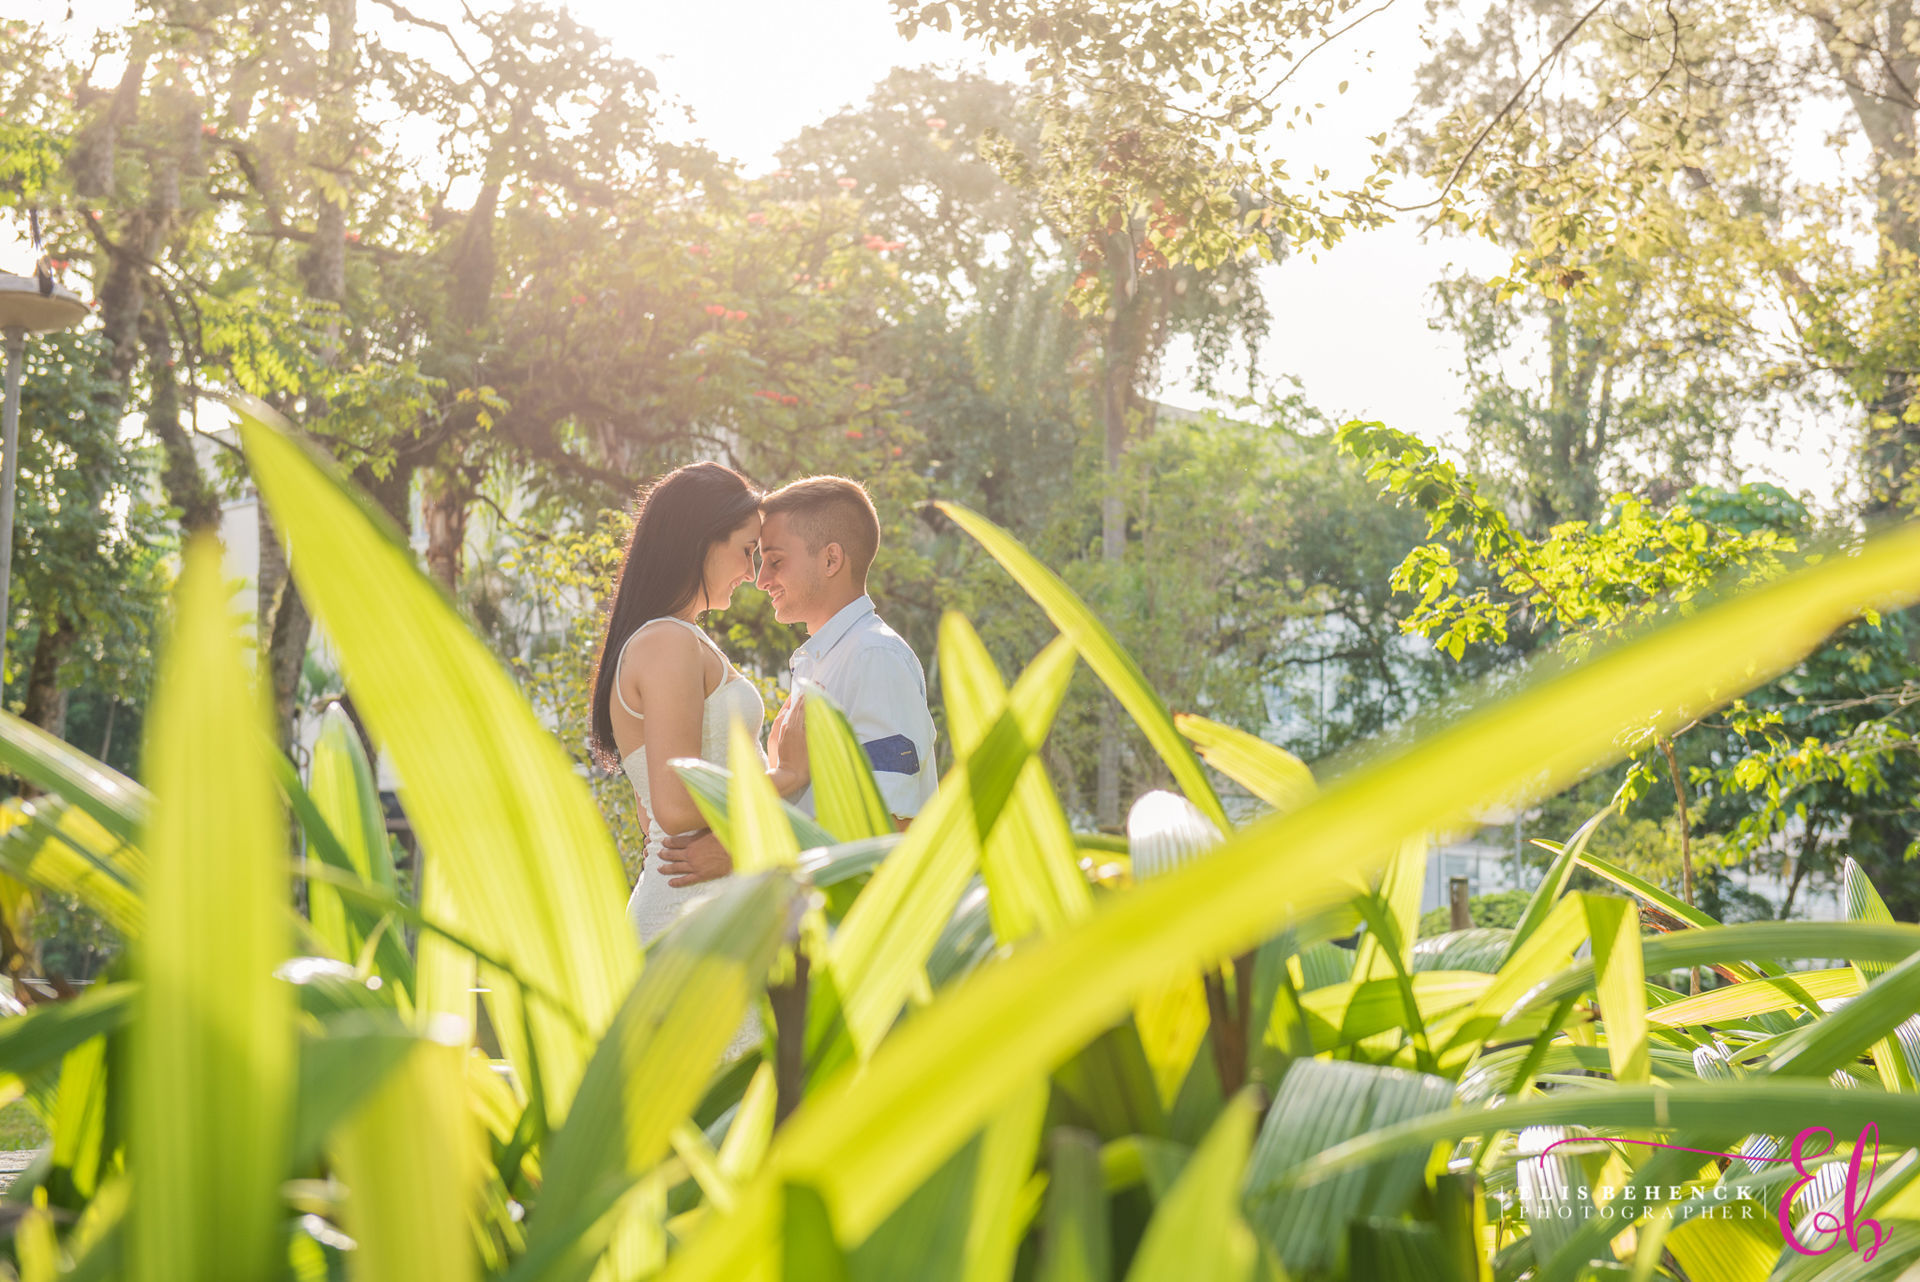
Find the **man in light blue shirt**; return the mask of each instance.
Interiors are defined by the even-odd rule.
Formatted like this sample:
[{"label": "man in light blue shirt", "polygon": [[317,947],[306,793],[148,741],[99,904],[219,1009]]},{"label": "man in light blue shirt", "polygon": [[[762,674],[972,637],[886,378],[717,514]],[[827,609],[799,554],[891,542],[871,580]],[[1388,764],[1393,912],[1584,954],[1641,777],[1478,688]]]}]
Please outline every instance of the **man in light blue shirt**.
[{"label": "man in light blue shirt", "polygon": [[[793,689],[808,680],[819,686],[844,713],[873,768],[882,798],[896,819],[912,819],[932,795],[938,777],[934,757],[934,732],[922,665],[908,644],[879,618],[866,591],[867,573],[879,545],[879,521],[863,487],[842,477],[822,476],[803,479],[774,492],[763,501],[758,585],[768,592],[779,622],[805,624],[809,635],[789,661]],[[811,789],[796,802],[811,814]]]},{"label": "man in light blue shirt", "polygon": [[[845,715],[870,762],[884,803],[898,823],[913,819],[932,796],[938,777],[924,670],[910,646],[878,617],[866,588],[867,574],[879,546],[880,526],[871,500],[860,484],[842,477],[816,476],[793,482],[770,495],[762,502],[758,585],[769,594],[778,622],[805,624],[809,635],[790,660],[791,689],[796,696],[803,680],[817,685]],[[668,876],[705,880],[728,874],[732,860],[710,833],[669,838],[660,870]],[[795,800],[808,814],[814,812],[811,788]]]}]

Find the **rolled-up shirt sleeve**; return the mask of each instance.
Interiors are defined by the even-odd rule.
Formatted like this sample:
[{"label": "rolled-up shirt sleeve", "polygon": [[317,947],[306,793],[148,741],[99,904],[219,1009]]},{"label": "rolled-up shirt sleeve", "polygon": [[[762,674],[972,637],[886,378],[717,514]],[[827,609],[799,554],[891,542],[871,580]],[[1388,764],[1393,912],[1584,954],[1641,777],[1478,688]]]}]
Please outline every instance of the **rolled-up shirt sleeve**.
[{"label": "rolled-up shirt sleeve", "polygon": [[872,766],[879,791],[892,814],[907,819],[919,813],[924,791],[922,773],[933,769],[934,728],[927,702],[924,679],[910,652],[902,653],[890,645],[865,646],[853,660],[839,692],[843,711]]}]

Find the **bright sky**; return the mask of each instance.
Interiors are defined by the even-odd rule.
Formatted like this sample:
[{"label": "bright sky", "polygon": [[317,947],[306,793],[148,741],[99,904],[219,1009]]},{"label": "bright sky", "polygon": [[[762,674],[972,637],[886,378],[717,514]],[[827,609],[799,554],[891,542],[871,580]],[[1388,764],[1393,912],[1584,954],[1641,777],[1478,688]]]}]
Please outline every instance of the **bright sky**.
[{"label": "bright sky", "polygon": [[[771,166],[775,149],[801,128],[862,100],[893,66],[972,65],[1009,80],[1022,78],[1019,58],[991,57],[949,35],[899,36],[888,0],[709,0],[696,4],[640,0],[571,0],[574,14],[612,37],[626,55],[654,70],[664,91],[682,102],[693,118],[686,130],[753,169]],[[1309,400],[1332,416],[1376,418],[1434,439],[1457,439],[1462,400],[1458,341],[1429,327],[1432,282],[1455,264],[1489,276],[1503,272],[1506,257],[1491,247],[1418,235],[1418,214],[1405,221],[1349,240],[1317,258],[1301,256],[1269,270],[1264,280],[1275,323],[1262,352],[1261,373],[1271,379],[1298,378]],[[1289,136],[1291,170],[1366,155],[1366,136],[1393,129],[1406,105],[1414,71],[1424,54],[1419,27],[1423,8],[1401,0],[1316,57],[1294,82],[1300,93],[1328,103],[1312,127]],[[1744,479],[1775,481],[1828,509],[1850,473],[1842,433],[1808,429],[1799,440],[1769,447],[1750,440],[1737,447]],[[88,32],[129,12],[129,0],[73,0],[70,22],[68,0],[25,0],[23,17],[63,28],[83,47]],[[1187,385],[1188,357],[1177,349],[1166,363],[1161,399],[1177,405],[1200,402]],[[0,232],[0,264],[22,266],[24,257],[9,226]],[[432,13],[441,5],[425,0],[415,7]],[[1341,80],[1352,82],[1344,96],[1334,92]]]}]

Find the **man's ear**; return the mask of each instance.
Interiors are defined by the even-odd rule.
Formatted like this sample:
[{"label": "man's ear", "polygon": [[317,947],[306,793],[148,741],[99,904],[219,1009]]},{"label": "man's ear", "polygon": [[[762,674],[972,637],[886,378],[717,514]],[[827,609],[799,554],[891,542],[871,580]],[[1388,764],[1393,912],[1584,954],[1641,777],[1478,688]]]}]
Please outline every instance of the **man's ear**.
[{"label": "man's ear", "polygon": [[843,546],[835,542],[829,542],[823,550],[823,563],[825,576],[831,577],[837,574],[847,566],[847,559]]}]

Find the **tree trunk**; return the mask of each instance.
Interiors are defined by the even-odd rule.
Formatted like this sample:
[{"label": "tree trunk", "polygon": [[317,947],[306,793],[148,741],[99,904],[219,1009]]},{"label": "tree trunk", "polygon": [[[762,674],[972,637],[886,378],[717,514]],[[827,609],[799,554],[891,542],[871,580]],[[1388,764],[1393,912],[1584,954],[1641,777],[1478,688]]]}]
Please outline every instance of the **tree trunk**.
[{"label": "tree trunk", "polygon": [[298,692],[313,624],[300,593],[290,576],[283,577],[281,590],[270,614],[271,627],[266,659],[272,692],[272,709],[277,744],[283,752],[292,755],[299,713]]},{"label": "tree trunk", "polygon": [[[276,742],[291,757],[300,709],[298,694],[314,623],[289,569],[263,503],[258,510],[260,553],[257,580],[257,625],[260,630],[270,687]],[[314,145],[350,146],[353,133],[353,83],[356,0],[327,0],[328,45],[324,72],[320,78],[322,127]],[[338,305],[346,299],[345,254],[349,192],[318,184],[314,237],[302,266],[309,296],[315,300]],[[339,317],[327,321],[318,351],[321,367],[330,369],[338,359],[341,341]],[[327,172],[326,183],[346,183],[350,156],[329,154],[318,157]],[[325,391],[316,389],[308,397],[310,415],[323,418],[329,410]]]},{"label": "tree trunk", "polygon": [[58,615],[52,628],[41,628],[30,663],[22,717],[60,739],[64,737],[69,692],[59,684],[59,675],[67,655],[78,638],[78,630],[72,621],[63,615]]},{"label": "tree trunk", "polygon": [[421,509],[422,526],[427,539],[425,559],[428,572],[452,593],[457,586],[463,560],[463,551],[473,494],[473,487],[463,468],[456,466],[429,470],[423,478]]}]

